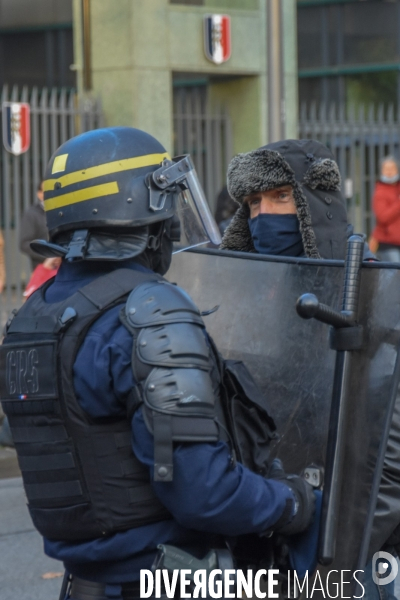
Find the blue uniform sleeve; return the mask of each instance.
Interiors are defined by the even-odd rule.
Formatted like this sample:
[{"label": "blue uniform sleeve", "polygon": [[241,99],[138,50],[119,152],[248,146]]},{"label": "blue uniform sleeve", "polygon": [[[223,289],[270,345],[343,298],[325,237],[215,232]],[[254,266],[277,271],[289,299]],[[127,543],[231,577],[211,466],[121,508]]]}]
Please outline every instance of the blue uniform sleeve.
[{"label": "blue uniform sleeve", "polygon": [[[261,533],[271,528],[280,518],[289,501],[293,501],[293,494],[285,484],[272,480],[267,480],[238,464],[232,469],[228,445],[222,442],[214,444],[201,443],[177,445],[174,449],[174,478],[172,482],[153,482],[154,492],[179,524],[197,530],[229,535],[237,535],[251,533]],[[94,418],[126,415],[125,400],[135,384],[131,367],[132,337],[125,327],[121,325],[118,318],[119,308],[115,307],[105,314],[91,327],[78,353],[74,366],[74,385],[78,401],[84,410]],[[140,408],[132,419],[133,449],[139,460],[147,466],[153,479],[154,458],[153,447],[154,441],[145,424]]]},{"label": "blue uniform sleeve", "polygon": [[[292,492],[281,482],[265,479],[239,464],[232,470],[229,449],[224,442],[213,444],[200,443],[177,445],[174,450],[174,477],[172,482],[153,482],[153,487],[157,495],[179,524],[198,530],[209,531],[225,535],[238,535],[250,533],[262,533],[273,527],[282,515],[288,501],[293,500]],[[133,417],[133,449],[139,460],[148,466],[152,477],[154,464],[153,439],[146,426],[140,408]]]},{"label": "blue uniform sleeve", "polygon": [[126,412],[125,400],[135,384],[133,377],[131,362],[132,346],[132,336],[119,321],[119,315],[120,307],[118,306],[107,312],[95,322],[88,332],[82,345],[79,350],[74,365],[74,386],[77,398],[81,407],[93,418],[102,418],[112,416],[124,416]]}]

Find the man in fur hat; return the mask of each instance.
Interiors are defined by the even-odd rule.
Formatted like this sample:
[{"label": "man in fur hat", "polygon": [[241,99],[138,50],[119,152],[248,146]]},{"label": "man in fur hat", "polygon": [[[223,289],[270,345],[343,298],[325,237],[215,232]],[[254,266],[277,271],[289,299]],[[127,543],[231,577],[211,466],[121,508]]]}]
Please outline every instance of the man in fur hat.
[{"label": "man in fur hat", "polygon": [[245,154],[235,155],[228,168],[228,190],[232,198],[238,202],[240,207],[226,231],[221,244],[222,249],[288,256],[301,256],[309,258],[344,259],[347,239],[353,229],[348,225],[345,203],[340,188],[341,180],[338,167],[329,149],[319,142],[312,140],[287,140],[270,144]]},{"label": "man in fur hat", "polygon": [[[315,140],[286,140],[270,144],[253,151],[235,156],[228,167],[227,181],[228,191],[239,207],[223,237],[221,249],[274,255],[320,259],[344,259],[348,237],[352,234],[353,228],[348,222],[344,198],[340,190],[341,178],[337,163],[327,147]],[[400,398],[398,396],[389,437],[373,529],[370,548],[371,554],[382,548],[396,555],[400,550]],[[368,600],[383,598],[394,599],[394,582],[379,587],[373,582],[371,564],[366,569],[364,584],[366,589],[364,598]],[[365,244],[364,260],[375,259]]]}]

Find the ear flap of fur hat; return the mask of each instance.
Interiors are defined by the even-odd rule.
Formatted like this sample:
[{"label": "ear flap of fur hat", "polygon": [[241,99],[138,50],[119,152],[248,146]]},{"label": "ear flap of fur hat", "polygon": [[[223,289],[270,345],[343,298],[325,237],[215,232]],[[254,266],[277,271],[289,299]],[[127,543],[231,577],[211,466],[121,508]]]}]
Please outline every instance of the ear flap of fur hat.
[{"label": "ear flap of fur hat", "polygon": [[243,203],[233,217],[224,234],[220,247],[221,249],[256,253],[248,224],[249,212],[249,206]]}]

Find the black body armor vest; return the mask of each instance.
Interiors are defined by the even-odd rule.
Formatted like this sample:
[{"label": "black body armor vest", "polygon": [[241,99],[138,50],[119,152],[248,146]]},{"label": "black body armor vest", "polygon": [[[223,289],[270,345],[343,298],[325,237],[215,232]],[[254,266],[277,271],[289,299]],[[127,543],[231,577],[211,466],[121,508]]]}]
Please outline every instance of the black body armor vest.
[{"label": "black body armor vest", "polygon": [[[173,478],[173,443],[216,442],[220,439],[230,443],[233,467],[235,454],[246,467],[265,475],[268,469],[269,441],[276,436],[274,423],[265,407],[265,401],[245,366],[239,361],[223,361],[205,330],[200,312],[183,290],[167,282],[157,275],[121,269],[94,280],[61,303],[46,303],[44,299],[46,285],[32,295],[7,326],[6,336],[0,350],[0,397],[11,428],[33,523],[41,534],[49,539],[74,541],[97,538],[162,520],[172,518],[152,491],[148,469],[133,455],[131,421],[133,412],[142,405],[146,425],[154,438],[154,480],[170,482]],[[136,384],[126,401],[126,416],[119,418],[92,419],[79,405],[73,386],[73,367],[80,347],[90,326],[106,311],[121,303],[120,320],[132,334],[132,367]]]},{"label": "black body armor vest", "polygon": [[81,408],[76,398],[73,385],[73,366],[80,346],[90,326],[108,309],[125,301],[128,293],[142,282],[162,279],[158,276],[126,269],[122,269],[96,279],[63,302],[50,304],[44,301],[44,287],[33,294],[9,324],[0,354],[0,391],[3,408],[8,417],[21,469],[31,517],[38,531],[49,539],[78,540],[97,538],[171,517],[152,491],[148,470],[133,454],[130,418],[91,419]]}]

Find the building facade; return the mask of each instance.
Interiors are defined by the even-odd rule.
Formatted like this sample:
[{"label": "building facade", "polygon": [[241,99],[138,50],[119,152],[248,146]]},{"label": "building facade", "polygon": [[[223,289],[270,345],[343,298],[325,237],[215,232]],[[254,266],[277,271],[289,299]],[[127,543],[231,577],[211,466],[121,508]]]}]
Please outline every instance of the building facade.
[{"label": "building facade", "polygon": [[[65,111],[65,90],[78,94],[68,96],[69,118],[73,119],[74,109],[97,111],[96,100],[100,98],[106,126],[126,125],[141,128],[155,135],[172,154],[191,153],[211,206],[215,208],[216,196],[224,185],[227,165],[233,154],[247,151],[281,137],[297,137],[296,0],[0,0],[0,85],[3,89],[3,100],[29,100],[34,89],[44,116],[49,107],[57,112],[61,126],[39,124],[40,139],[35,144],[41,149],[40,164],[32,180],[33,189],[50,151],[64,136],[62,118]],[[230,20],[230,51],[219,61],[208,52],[220,34],[213,28],[206,42],[206,18]],[[101,121],[95,116],[84,124],[78,114],[71,131],[80,132]]]},{"label": "building facade", "polygon": [[73,61],[72,0],[0,0],[0,86],[7,85],[71,88],[76,87],[76,78],[75,73],[71,68]]},{"label": "building facade", "polygon": [[[92,91],[101,95],[107,123],[139,126],[157,135],[169,149],[174,146],[174,91],[183,88],[202,88],[207,98],[207,109],[212,111],[217,107],[230,115],[233,152],[246,151],[268,141],[268,68],[267,45],[267,2],[263,0],[121,0],[97,0],[90,3],[90,66]],[[294,0],[280,0],[286,27],[291,34],[282,51],[285,109],[285,133],[294,136],[297,130],[296,34],[295,7]],[[209,14],[227,14],[231,21],[231,58],[222,64],[215,64],[206,58],[204,47],[204,17]],[[85,58],[82,25],[82,0],[74,0],[74,28],[78,41],[75,45],[76,63],[83,65]],[[79,90],[84,89],[84,75],[80,76]]]},{"label": "building facade", "polygon": [[399,104],[400,95],[400,0],[298,0],[297,6],[299,89],[300,102],[336,102],[356,105],[362,103],[379,102]]}]

